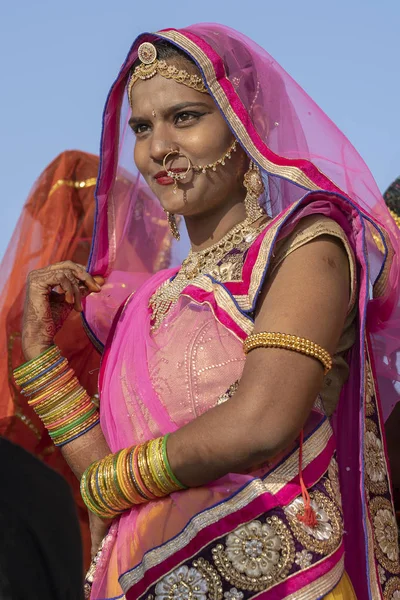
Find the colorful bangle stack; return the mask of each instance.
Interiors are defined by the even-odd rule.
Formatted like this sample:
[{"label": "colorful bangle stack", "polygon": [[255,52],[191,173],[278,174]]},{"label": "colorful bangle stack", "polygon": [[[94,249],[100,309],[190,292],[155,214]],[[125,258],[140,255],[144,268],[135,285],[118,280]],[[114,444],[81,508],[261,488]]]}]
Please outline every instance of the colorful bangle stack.
[{"label": "colorful bangle stack", "polygon": [[99,413],[88,394],[80,384],[73,371],[69,366],[67,360],[61,356],[60,348],[54,345],[43,353],[14,370],[14,378],[22,393],[29,398],[28,403],[35,411],[42,420],[56,446],[62,446],[81,436],[99,423]]},{"label": "colorful bangle stack", "polygon": [[81,492],[83,500],[90,511],[102,518],[112,518],[120,514],[133,505],[144,503],[164,497],[176,491],[185,489],[172,472],[167,455],[167,445],[168,435],[137,446],[122,450],[90,465],[83,475],[81,481]]}]

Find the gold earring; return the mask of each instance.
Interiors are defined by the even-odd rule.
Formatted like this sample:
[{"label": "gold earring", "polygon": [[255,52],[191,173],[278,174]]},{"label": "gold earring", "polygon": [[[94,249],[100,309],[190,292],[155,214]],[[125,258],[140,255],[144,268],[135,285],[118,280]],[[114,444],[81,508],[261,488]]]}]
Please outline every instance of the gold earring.
[{"label": "gold earring", "polygon": [[247,219],[252,223],[256,221],[265,214],[259,203],[259,198],[264,191],[264,186],[259,168],[251,160],[248,170],[244,176],[244,187],[248,190],[244,201]]},{"label": "gold earring", "polygon": [[167,220],[170,231],[173,237],[178,241],[180,240],[180,235],[175,216],[174,214],[164,210],[165,213],[167,217]]}]

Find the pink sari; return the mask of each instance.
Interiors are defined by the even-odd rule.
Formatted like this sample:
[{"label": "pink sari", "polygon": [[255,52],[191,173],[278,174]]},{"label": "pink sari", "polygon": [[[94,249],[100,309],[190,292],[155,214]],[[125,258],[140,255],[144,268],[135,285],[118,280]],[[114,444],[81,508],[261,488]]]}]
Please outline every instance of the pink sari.
[{"label": "pink sari", "polygon": [[[247,475],[231,474],[203,488],[187,490],[126,512],[112,526],[98,565],[91,598],[165,599],[175,597],[202,599],[221,598],[321,598],[336,586],[346,569],[359,599],[391,598],[400,592],[400,567],[391,489],[384,450],[383,413],[387,416],[397,400],[399,332],[398,287],[399,276],[398,243],[393,223],[371,175],[360,156],[336,127],[267,53],[242,35],[219,25],[197,25],[186,29],[144,34],[135,41],[107,100],[104,117],[95,231],[90,264],[91,271],[107,276],[107,292],[86,300],[85,319],[94,343],[105,347],[100,378],[102,428],[112,452],[175,430],[225,399],[228,387],[240,378],[244,362],[241,342],[252,331],[255,303],[268,271],[277,241],[288,234],[307,215],[328,217],[340,226],[356,259],[358,286],[357,339],[348,356],[350,376],[342,390],[339,405],[331,420],[326,417],[317,402],[306,426],[302,460],[303,476],[318,516],[318,526],[311,530],[296,518],[303,508],[299,476],[299,448],[297,443],[260,471]],[[141,41],[163,38],[182,48],[196,62],[213,97],[241,145],[262,170],[266,192],[263,202],[273,221],[248,245],[242,257],[240,277],[220,279],[204,275],[195,278],[157,332],[150,332],[149,298],[162,282],[175,274],[180,252],[166,237],[166,224],[158,204],[131,164],[135,137],[128,129],[129,108],[126,96],[127,79]]]}]

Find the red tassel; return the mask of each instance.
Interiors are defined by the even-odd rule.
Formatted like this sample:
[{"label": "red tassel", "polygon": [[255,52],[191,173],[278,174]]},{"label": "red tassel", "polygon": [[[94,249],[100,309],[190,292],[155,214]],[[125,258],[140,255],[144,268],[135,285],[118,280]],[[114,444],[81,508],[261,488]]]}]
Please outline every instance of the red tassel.
[{"label": "red tassel", "polygon": [[297,519],[302,522],[307,526],[314,528],[317,526],[317,517],[314,509],[312,508],[310,496],[304,482],[302,471],[303,445],[304,432],[302,428],[300,435],[299,460],[299,476],[300,484],[302,492],[302,497],[304,505],[304,514],[297,513]]}]

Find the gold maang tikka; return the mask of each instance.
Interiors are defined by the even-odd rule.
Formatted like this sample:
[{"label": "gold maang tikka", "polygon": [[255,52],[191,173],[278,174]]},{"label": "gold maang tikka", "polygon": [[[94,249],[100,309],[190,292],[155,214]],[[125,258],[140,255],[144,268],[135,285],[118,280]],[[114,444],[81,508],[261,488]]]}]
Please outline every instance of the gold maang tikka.
[{"label": "gold maang tikka", "polygon": [[131,104],[131,94],[134,84],[139,80],[146,80],[151,78],[158,74],[167,79],[173,79],[177,82],[192,88],[202,93],[207,93],[208,91],[201,77],[195,74],[189,74],[186,70],[177,68],[177,67],[157,58],[157,49],[151,42],[143,42],[138,49],[138,57],[141,62],[134,70],[129,81],[127,91],[129,101]]}]

